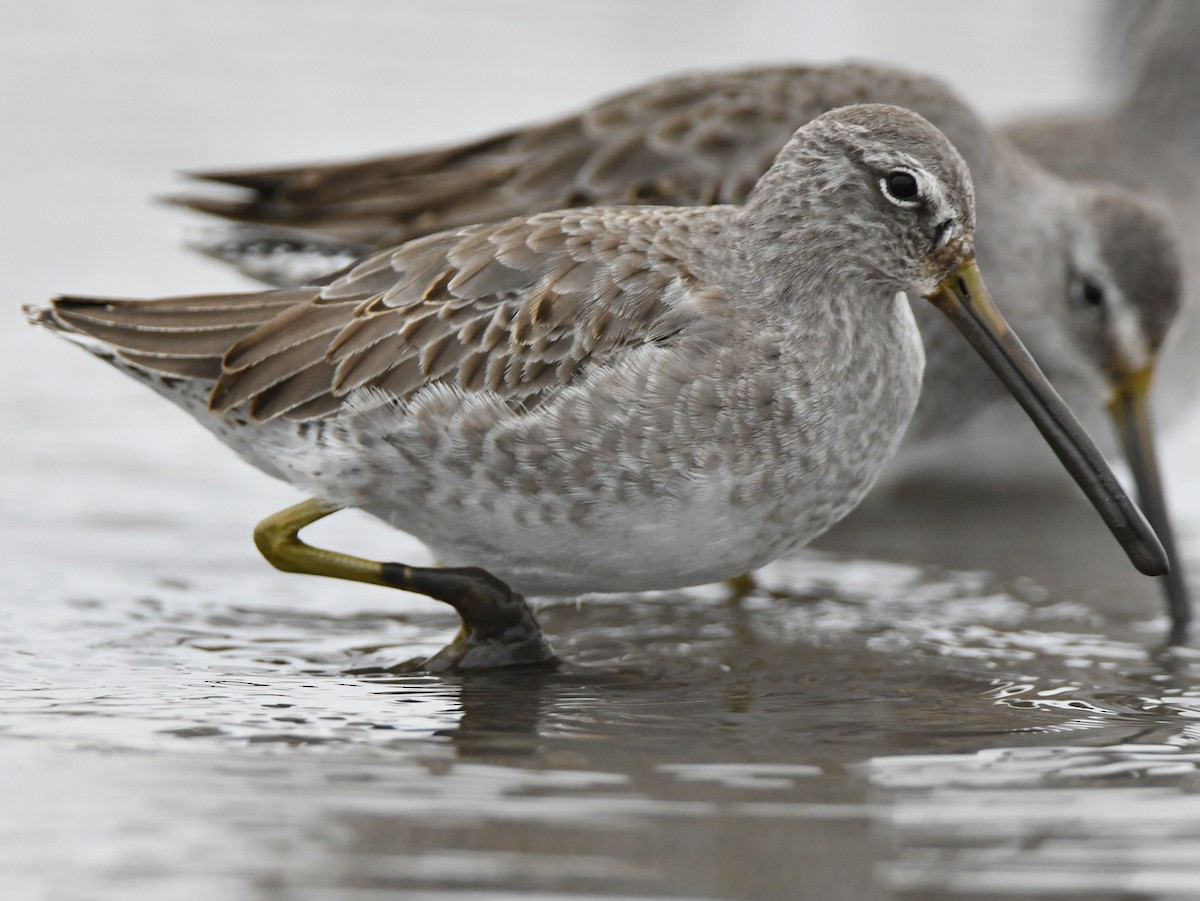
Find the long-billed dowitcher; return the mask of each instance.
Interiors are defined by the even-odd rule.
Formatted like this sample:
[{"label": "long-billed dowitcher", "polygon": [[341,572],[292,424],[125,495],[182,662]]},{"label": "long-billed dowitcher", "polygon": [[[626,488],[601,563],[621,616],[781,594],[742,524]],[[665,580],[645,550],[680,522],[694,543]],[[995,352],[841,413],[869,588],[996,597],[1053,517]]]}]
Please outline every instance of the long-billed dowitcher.
[{"label": "long-billed dowitcher", "polygon": [[[514,633],[523,659],[550,653],[543,643],[529,650],[531,621],[517,592],[554,594],[670,588],[740,575],[810,540],[857,504],[894,451],[916,406],[922,375],[922,343],[905,294],[926,296],[953,321],[1022,402],[1142,572],[1158,575],[1168,567],[1162,548],[1099,454],[990,302],[974,263],[974,191],[966,164],[942,134],[910,110],[861,104],[824,115],[801,127],[741,206],[592,208],[554,212],[443,232],[377,253],[324,286],[229,296],[197,296],[147,302],[64,297],[28,311],[31,320],[74,340],[184,407],[247,461],[312,493],[313,499],[267,519],[255,531],[260,550],[280,569],[393,585],[453,603],[463,616],[465,636],[457,650],[467,665],[510,661]],[[368,561],[310,547],[298,540],[299,529],[345,505],[359,507],[424,541],[443,561],[475,568],[425,569]]]},{"label": "long-billed dowitcher", "polygon": [[[1107,404],[1133,469],[1141,501],[1174,560],[1176,553],[1145,407],[1154,366],[1179,302],[1179,263],[1169,231],[1158,210],[1119,188],[1065,181],[1046,172],[990,131],[952,91],[935,79],[877,66],[842,65],[827,67],[777,67],[693,74],[649,83],[561,119],[445,149],[352,162],[251,171],[207,173],[198,177],[250,190],[249,198],[183,197],[183,204],[247,224],[203,241],[203,249],[265,280],[286,281],[298,271],[310,276],[377,247],[459,224],[579,205],[642,203],[690,205],[741,202],[796,126],[833,107],[861,101],[892,103],[920,112],[949,137],[969,165],[976,182],[980,226],[978,253],[999,304],[1058,389],[1087,415]],[[901,453],[908,466],[927,457],[925,443],[945,436],[1003,400],[1004,389],[928,304],[914,304],[926,349],[928,379]],[[1181,567],[1163,582],[1175,638],[1184,636],[1192,613]]]}]

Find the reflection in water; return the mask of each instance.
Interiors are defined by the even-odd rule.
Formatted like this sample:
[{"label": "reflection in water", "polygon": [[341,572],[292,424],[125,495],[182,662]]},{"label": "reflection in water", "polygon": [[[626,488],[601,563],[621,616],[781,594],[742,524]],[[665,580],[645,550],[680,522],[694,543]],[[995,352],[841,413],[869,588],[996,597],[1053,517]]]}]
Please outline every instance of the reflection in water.
[{"label": "reflection in water", "polygon": [[546,707],[544,684],[538,673],[502,674],[497,678],[475,675],[464,676],[459,689],[461,716],[454,726],[438,733],[449,738],[459,756],[508,757],[532,757],[540,751],[539,738]]}]

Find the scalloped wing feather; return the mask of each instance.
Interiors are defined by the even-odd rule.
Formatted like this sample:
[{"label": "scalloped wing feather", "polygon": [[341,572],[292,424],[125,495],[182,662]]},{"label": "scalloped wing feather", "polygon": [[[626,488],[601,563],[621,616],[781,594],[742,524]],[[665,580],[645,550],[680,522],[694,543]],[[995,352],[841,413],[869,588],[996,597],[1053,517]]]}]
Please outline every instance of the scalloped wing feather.
[{"label": "scalloped wing feather", "polygon": [[141,301],[60,298],[50,307],[55,326],[103,342],[105,350],[154,373],[215,380],[209,406],[219,413],[244,406],[254,419],[304,419],[335,414],[351,391],[371,389],[403,402],[423,387],[441,383],[465,391],[491,390],[516,407],[530,408],[595,362],[627,348],[676,335],[692,314],[676,302],[699,283],[683,260],[689,217],[720,217],[718,210],[686,211],[634,208],[555,213],[430,236],[370,257],[325,286],[254,294]]}]

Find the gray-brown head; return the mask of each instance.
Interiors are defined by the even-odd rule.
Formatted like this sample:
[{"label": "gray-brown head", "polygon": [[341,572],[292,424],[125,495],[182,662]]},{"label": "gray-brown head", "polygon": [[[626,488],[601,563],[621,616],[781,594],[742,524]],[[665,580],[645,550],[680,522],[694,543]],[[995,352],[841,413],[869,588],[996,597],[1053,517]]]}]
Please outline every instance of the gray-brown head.
[{"label": "gray-brown head", "polygon": [[1066,226],[1063,284],[1065,331],[1089,372],[1094,388],[1104,401],[1125,382],[1154,365],[1179,311],[1182,297],[1181,265],[1173,235],[1164,215],[1147,202],[1129,192],[1115,187],[1086,185],[1079,188],[1079,211]]},{"label": "gray-brown head", "polygon": [[815,119],[798,131],[747,199],[746,214],[754,223],[753,239],[762,253],[784,260],[797,243],[821,249],[807,260],[809,276],[827,285],[849,279],[893,293],[897,290],[927,296],[963,261],[973,256],[974,190],[968,167],[950,142],[924,118],[908,110],[878,103],[838,108]]}]

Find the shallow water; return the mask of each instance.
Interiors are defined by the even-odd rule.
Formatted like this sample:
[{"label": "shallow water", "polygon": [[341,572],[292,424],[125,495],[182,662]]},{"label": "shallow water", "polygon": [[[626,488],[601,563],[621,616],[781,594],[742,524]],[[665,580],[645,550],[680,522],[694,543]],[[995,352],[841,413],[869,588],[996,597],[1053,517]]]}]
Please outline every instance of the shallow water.
[{"label": "shallow water", "polygon": [[[4,899],[313,899],[570,897],[878,899],[1007,898],[1158,899],[1200,896],[1200,650],[1155,650],[1165,626],[1154,584],[1134,574],[1093,516],[1067,490],[933,491],[917,484],[880,497],[808,552],[763,571],[758,591],[732,604],[721,588],[543,604],[539,615],[565,664],[559,672],[447,676],[388,674],[386,667],[433,652],[452,636],[453,619],[441,606],[379,589],[280,575],[256,557],[248,532],[258,518],[297,499],[292,491],[249,470],[157,397],[10,316],[0,316],[0,415],[0,554],[0,883]],[[355,152],[448,139],[557,110],[658,71],[756,58],[897,57],[892,5],[859,3],[821,19],[801,4],[691,4],[663,6],[659,24],[632,2],[566,14],[556,5],[355,6],[337,19],[305,2],[283,23],[269,5],[214,3],[188,15],[129,0],[113,4],[10,5],[15,26],[0,33],[3,102],[6,214],[0,220],[12,304],[67,290],[136,295],[238,287],[243,283],[174,247],[169,230],[184,219],[145,205],[146,196],[172,189],[171,169]],[[1054,50],[997,79],[998,50],[1037,4],[1023,2],[975,54],[932,56],[991,112],[1016,111],[1022,90],[1047,102],[1086,97],[1081,4],[1060,4],[1041,36]],[[1200,431],[1174,433],[1166,459],[1187,563],[1200,568]],[[416,544],[352,513],[315,526],[313,539],[386,559],[422,560]],[[670,22],[676,37],[666,49],[647,35]],[[990,23],[979,11],[964,14],[967,31]],[[565,38],[585,33],[589,54]]]},{"label": "shallow water", "polygon": [[1053,599],[1032,582],[813,552],[763,573],[764,589],[733,606],[716,589],[545,606],[542,620],[568,664],[558,673],[458,677],[351,673],[428,652],[449,637],[449,618],[437,609],[412,613],[381,592],[349,609],[268,573],[228,571],[177,578],[99,579],[56,597],[42,579],[11,594],[0,712],[1,870],[31,897],[367,898],[402,889],[417,897],[496,897],[496,892],[717,898],[1028,897],[1193,897],[1200,868],[1193,850],[1200,835],[1200,653],[1188,648],[1154,656],[1155,619],[1102,616],[1089,604]]}]

